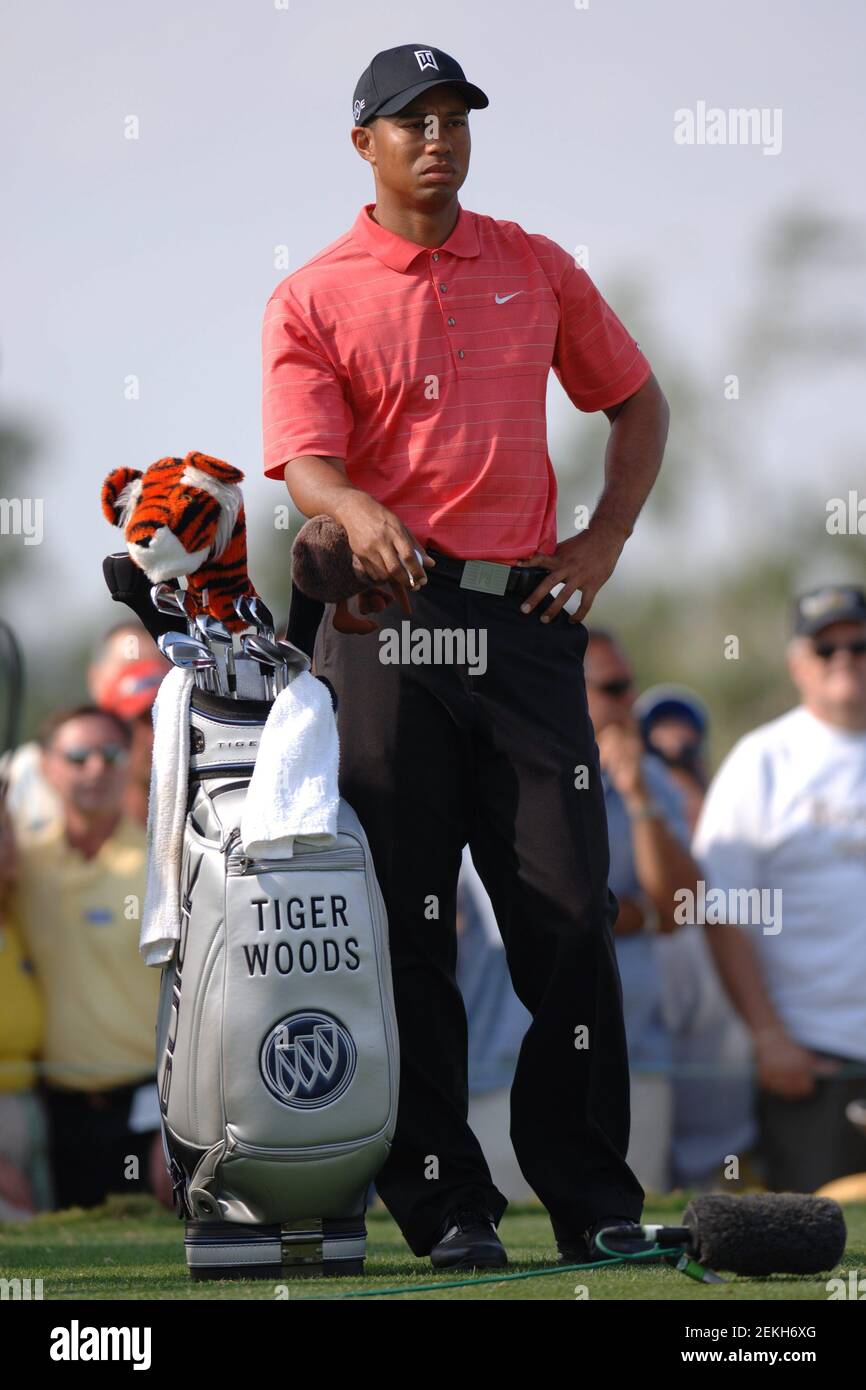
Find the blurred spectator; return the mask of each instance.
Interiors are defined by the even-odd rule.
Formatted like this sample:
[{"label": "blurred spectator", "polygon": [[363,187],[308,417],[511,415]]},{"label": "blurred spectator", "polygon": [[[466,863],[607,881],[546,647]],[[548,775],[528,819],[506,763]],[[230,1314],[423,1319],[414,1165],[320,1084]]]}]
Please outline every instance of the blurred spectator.
[{"label": "blurred spectator", "polygon": [[675,932],[674,908],[677,889],[694,889],[700,872],[688,853],[689,833],[684,819],[681,798],[659,761],[646,753],[631,707],[635,697],[633,673],[625,654],[612,633],[592,629],[585,658],[587,696],[601,762],[610,848],[610,885],[620,905],[614,936],[622,984],[631,1077],[631,1136],[627,1162],[646,1190],[663,1193],[670,1189],[674,1100],[671,1070],[674,1059],[672,1035],[664,1014],[663,981],[654,934]]},{"label": "blurred spectator", "polygon": [[7,919],[6,906],[18,866],[11,824],[3,803],[0,799],[0,1221],[26,1220],[34,1211],[49,1206],[50,1189],[48,1181],[47,1142],[43,1108],[35,1092],[36,1070],[34,1063],[42,1040],[43,1022],[39,992],[15,926]]},{"label": "blurred spectator", "polygon": [[138,932],[145,887],[146,831],[123,811],[132,734],[125,721],[94,706],[82,706],[51,717],[40,732],[43,775],[57,796],[61,815],[18,849],[17,874],[8,909],[33,960],[45,1006],[44,1095],[48,1111],[53,1176],[58,1206],[95,1206],[110,1192],[126,1192],[156,1183],[164,1200],[166,1189],[155,1078],[155,1024],[159,977],[145,967],[138,953]]},{"label": "blurred spectator", "polygon": [[[102,708],[113,709],[124,718],[135,720],[145,707],[143,697],[148,696],[147,710],[151,708],[160,680],[171,667],[150,636],[136,620],[126,619],[111,629],[97,644],[87,674],[88,689],[93,702]],[[41,749],[35,740],[18,748],[8,762],[8,804],[18,845],[25,845],[31,837],[39,835],[61,817],[58,795],[43,774]],[[143,725],[131,758],[132,769],[128,783],[129,813],[146,823],[146,812],[142,815],[141,772],[144,756],[149,760],[149,734]]]},{"label": "blurred spectator", "polygon": [[[743,1156],[753,1148],[756,1135],[751,1049],[748,1032],[725,994],[701,927],[688,924],[675,933],[655,940],[662,980],[663,1015],[672,1037],[674,1100],[671,1175],[674,1185],[696,1189],[714,1186],[723,1174],[726,1186],[733,1183],[726,1165],[730,1155]],[[684,816],[693,835],[708,785],[707,758],[709,712],[698,694],[684,685],[656,685],[641,693],[632,707],[647,751],[659,758],[683,798]]]},{"label": "blurred spectator", "polygon": [[726,894],[726,912],[705,930],[729,993],[753,1035],[757,1067],[760,1146],[770,1190],[812,1191],[832,1179],[866,1169],[866,1139],[845,1118],[846,1105],[863,1097],[866,1056],[866,957],[863,935],[866,894],[866,596],[859,588],[829,585],[797,599],[787,665],[802,702],[786,714],[754,730],[735,745],[710,786],[695,838],[695,851],[705,865],[709,886]]},{"label": "blurred spectator", "polygon": [[672,685],[657,685],[643,692],[634,703],[632,712],[637,720],[646,749],[662,761],[671,780],[678,788],[682,796],[686,821],[692,834],[696,825],[709,779],[706,764],[706,740],[709,716],[704,703],[696,693],[684,686]]},{"label": "blurred spectator", "polygon": [[132,735],[124,807],[125,814],[146,827],[153,743],[152,706],[169,664],[159,652],[156,658],[149,657],[123,664],[103,686],[100,707],[117,715],[129,724]]}]

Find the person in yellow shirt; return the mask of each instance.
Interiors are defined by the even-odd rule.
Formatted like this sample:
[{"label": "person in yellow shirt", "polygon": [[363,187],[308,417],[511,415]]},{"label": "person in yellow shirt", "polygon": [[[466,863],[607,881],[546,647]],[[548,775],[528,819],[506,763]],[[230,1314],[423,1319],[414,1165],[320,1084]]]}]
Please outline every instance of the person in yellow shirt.
[{"label": "person in yellow shirt", "polygon": [[35,1090],[36,1074],[35,1058],[42,1042],[43,1020],[41,1000],[32,969],[15,926],[7,919],[6,904],[17,868],[11,821],[5,806],[0,800],[0,1221],[26,1220],[35,1210],[48,1206],[49,1190],[44,1112]]},{"label": "person in yellow shirt", "polygon": [[138,940],[146,871],[146,831],[124,811],[131,741],[130,726],[117,715],[86,704],[52,716],[39,732],[43,775],[57,795],[63,815],[18,848],[18,870],[8,909],[34,964],[45,1006],[45,1031],[42,1055],[43,1091],[49,1119],[50,1147],[57,1206],[95,1206],[109,1193],[156,1187],[164,1200],[166,1184],[155,1079],[155,1026],[159,979],[139,958]]},{"label": "person in yellow shirt", "polygon": [[[152,727],[150,710],[160,684],[171,665],[160,652],[154,640],[139,622],[128,617],[108,631],[97,643],[87,673],[88,694],[94,704],[117,715],[131,724],[133,735],[125,797],[125,811],[146,826]],[[42,751],[37,740],[30,740],[9,753],[5,760],[4,774],[8,783],[8,807],[18,845],[22,845],[48,825],[62,820],[62,809],[55,791],[45,778],[42,765]]]}]

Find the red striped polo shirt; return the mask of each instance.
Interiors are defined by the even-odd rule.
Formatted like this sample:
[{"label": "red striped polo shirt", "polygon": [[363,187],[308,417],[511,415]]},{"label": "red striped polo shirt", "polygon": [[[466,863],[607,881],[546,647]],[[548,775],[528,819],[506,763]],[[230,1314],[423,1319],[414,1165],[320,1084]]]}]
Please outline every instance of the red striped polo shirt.
[{"label": "red striped polo shirt", "polygon": [[423,544],[459,557],[511,562],[539,551],[550,555],[556,547],[556,480],[547,449],[546,388],[551,367],[577,409],[594,412],[625,400],[645,382],[652,371],[640,348],[571,255],[547,236],[526,233],[519,225],[459,208],[456,226],[440,248],[424,248],[378,225],[363,207],[351,229],[278,284],[268,302],[263,324],[263,427],[265,475],[282,480],[286,461],[308,453],[344,458],[348,479],[391,509]]}]

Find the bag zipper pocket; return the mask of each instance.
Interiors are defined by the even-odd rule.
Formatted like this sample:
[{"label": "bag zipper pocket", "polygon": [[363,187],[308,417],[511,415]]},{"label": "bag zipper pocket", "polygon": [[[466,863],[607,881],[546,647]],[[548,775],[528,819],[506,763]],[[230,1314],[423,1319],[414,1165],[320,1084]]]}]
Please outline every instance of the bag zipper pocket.
[{"label": "bag zipper pocket", "polygon": [[229,1138],[224,1157],[228,1158],[236,1154],[257,1158],[292,1161],[299,1161],[348,1154],[355,1150],[363,1149],[379,1139],[386,1133],[387,1124],[377,1131],[362,1138],[340,1143],[307,1147],[287,1148],[255,1146],[238,1139],[229,1131]]},{"label": "bag zipper pocket", "polygon": [[365,858],[362,850],[351,847],[338,847],[321,853],[301,853],[289,858],[268,860],[252,859],[242,853],[230,852],[227,857],[227,876],[243,876],[288,871],[335,871],[364,870]]}]

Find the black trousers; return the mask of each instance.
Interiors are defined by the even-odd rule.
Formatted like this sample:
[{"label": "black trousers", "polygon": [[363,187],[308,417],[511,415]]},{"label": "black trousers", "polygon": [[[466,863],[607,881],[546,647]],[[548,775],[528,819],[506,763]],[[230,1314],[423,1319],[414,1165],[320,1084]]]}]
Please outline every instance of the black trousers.
[{"label": "black trousers", "polygon": [[[61,1210],[74,1206],[89,1208],[100,1204],[108,1194],[149,1191],[149,1156],[154,1132],[132,1132],[128,1123],[134,1092],[148,1081],[144,1078],[136,1083],[88,1093],[44,1085],[42,1090],[49,1121],[49,1151],[56,1207]],[[138,1178],[125,1176],[130,1155],[138,1160]]]},{"label": "black trousers", "polygon": [[[765,1181],[769,1190],[811,1193],[835,1179],[866,1170],[866,1136],[854,1126],[845,1114],[847,1103],[861,1099],[866,1092],[866,1081],[863,1077],[831,1076],[816,1076],[813,1093],[806,1097],[791,1099],[759,1089],[757,1099],[759,1130],[758,1148],[765,1166]],[[851,1060],[811,1048],[822,1058],[850,1064]]]},{"label": "black trousers", "polygon": [[[467,1124],[467,1020],[456,980],[456,886],[465,843],[493,903],[516,993],[533,1016],[520,1051],[511,1094],[511,1138],[523,1175],[546,1207],[558,1234],[576,1234],[600,1216],[640,1217],[644,1192],[625,1160],[629,1136],[629,1075],[621,989],[612,931],[618,904],[606,885],[609,861],[604,799],[582,672],[588,632],[561,613],[549,626],[519,611],[519,598],[463,590],[454,579],[434,575],[412,599],[412,623],[394,601],[376,617],[381,631],[364,636],[337,633],[328,605],[316,638],[316,672],[330,679],[339,699],[340,789],[365,826],[387,909],[401,1053],[401,1081],[396,1138],[375,1185],[415,1254],[428,1254],[451,1210],[465,1203],[481,1205],[498,1223],[507,1205]],[[486,670],[473,675],[469,662],[388,662],[382,637],[421,640],[427,634],[475,631],[486,644]]]}]

